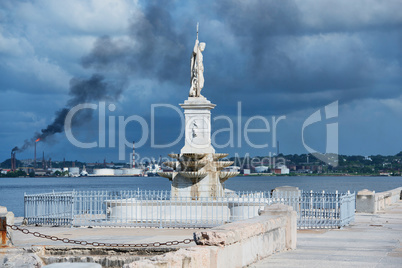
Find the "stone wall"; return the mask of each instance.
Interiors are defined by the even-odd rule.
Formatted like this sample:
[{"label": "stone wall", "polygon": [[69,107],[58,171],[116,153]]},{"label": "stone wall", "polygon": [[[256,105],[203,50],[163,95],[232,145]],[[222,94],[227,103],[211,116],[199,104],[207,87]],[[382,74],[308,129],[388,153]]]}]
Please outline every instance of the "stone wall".
[{"label": "stone wall", "polygon": [[402,187],[401,187],[388,191],[377,193],[370,191],[366,189],[358,192],[356,198],[356,212],[369,213],[376,213],[383,210],[388,206],[402,199]]},{"label": "stone wall", "polygon": [[290,207],[280,204],[276,204],[271,206],[266,207],[260,216],[254,218],[217,227],[201,232],[193,233],[197,246],[188,248],[183,248],[175,252],[171,252],[163,255],[144,260],[137,261],[124,266],[125,268],[146,267],[184,267],[188,268],[205,267],[244,267],[275,253],[296,248],[297,230],[297,214]]}]

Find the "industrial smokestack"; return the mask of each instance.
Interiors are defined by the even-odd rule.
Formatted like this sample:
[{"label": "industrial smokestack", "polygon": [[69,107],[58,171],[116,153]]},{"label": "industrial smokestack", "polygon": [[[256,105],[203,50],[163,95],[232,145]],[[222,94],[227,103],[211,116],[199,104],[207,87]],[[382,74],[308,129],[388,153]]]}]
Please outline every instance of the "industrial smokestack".
[{"label": "industrial smokestack", "polygon": [[45,169],[46,169],[46,163],[44,155],[44,150],[43,152],[42,164],[42,168]]},{"label": "industrial smokestack", "polygon": [[10,157],[11,165],[11,171],[15,171],[16,167],[15,156],[14,148],[11,152],[11,159]]},{"label": "industrial smokestack", "polygon": [[11,167],[12,171],[15,171],[16,169],[16,152],[18,149],[18,147],[14,147],[11,152]]},{"label": "industrial smokestack", "polygon": [[40,138],[39,138],[35,140],[34,145],[34,168],[37,168],[37,164],[36,151],[36,143],[40,141]]},{"label": "industrial smokestack", "polygon": [[11,171],[13,171],[13,159],[14,153],[15,152],[11,151],[11,155],[10,159],[11,165]]}]

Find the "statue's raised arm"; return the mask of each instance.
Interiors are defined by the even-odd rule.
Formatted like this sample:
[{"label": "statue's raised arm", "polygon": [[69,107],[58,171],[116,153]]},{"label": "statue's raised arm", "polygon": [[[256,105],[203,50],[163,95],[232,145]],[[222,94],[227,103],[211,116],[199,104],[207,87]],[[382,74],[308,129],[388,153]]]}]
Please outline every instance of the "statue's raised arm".
[{"label": "statue's raised arm", "polygon": [[197,97],[201,96],[201,91],[204,85],[204,78],[203,73],[204,69],[203,64],[203,57],[202,53],[205,49],[206,44],[204,42],[200,43],[199,44],[198,35],[198,23],[197,26],[197,37],[191,58],[191,85],[189,95],[191,97]]}]

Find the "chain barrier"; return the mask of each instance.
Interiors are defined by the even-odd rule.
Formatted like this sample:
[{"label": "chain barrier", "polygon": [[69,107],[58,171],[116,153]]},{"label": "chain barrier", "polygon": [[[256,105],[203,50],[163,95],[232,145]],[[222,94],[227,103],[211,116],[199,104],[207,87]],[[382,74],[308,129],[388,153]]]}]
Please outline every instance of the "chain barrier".
[{"label": "chain barrier", "polygon": [[194,241],[194,239],[185,239],[181,241],[176,241],[178,240],[173,241],[161,242],[147,243],[131,244],[123,243],[125,244],[119,243],[108,243],[90,242],[82,240],[76,240],[65,238],[59,238],[55,236],[47,235],[37,232],[32,232],[25,228],[21,228],[15,225],[10,225],[6,224],[6,226],[11,228],[13,230],[22,232],[24,234],[31,234],[36,237],[47,239],[54,241],[60,241],[64,243],[68,243],[78,245],[88,246],[103,247],[101,246],[108,247],[149,247],[172,246],[177,245],[181,243],[188,244]]}]

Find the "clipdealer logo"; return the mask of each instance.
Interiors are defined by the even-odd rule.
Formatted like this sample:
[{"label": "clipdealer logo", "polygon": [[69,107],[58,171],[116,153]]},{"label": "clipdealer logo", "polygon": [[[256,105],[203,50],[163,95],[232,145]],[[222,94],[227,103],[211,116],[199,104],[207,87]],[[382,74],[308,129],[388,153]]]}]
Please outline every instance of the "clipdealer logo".
[{"label": "clipdealer logo", "polygon": [[[287,118],[283,115],[279,117],[272,116],[272,122],[260,115],[249,117],[243,126],[242,119],[242,111],[241,102],[238,102],[238,109],[237,117],[233,118],[221,115],[214,118],[213,121],[222,120],[228,123],[229,128],[218,129],[211,133],[210,122],[201,117],[186,121],[183,112],[178,108],[169,104],[151,104],[151,120],[149,123],[142,117],[138,115],[132,115],[128,117],[111,115],[107,116],[105,111],[114,112],[116,108],[115,104],[106,105],[105,101],[98,104],[88,103],[80,104],[72,108],[68,113],[65,119],[65,134],[70,143],[79,148],[103,148],[107,146],[110,148],[118,148],[119,156],[119,160],[125,160],[126,154],[125,149],[130,147],[133,144],[127,140],[126,133],[126,126],[132,122],[138,125],[141,130],[141,137],[136,143],[136,147],[140,149],[150,138],[150,144],[152,148],[168,148],[179,143],[187,130],[186,143],[191,143],[193,147],[202,148],[207,144],[212,144],[216,148],[237,147],[242,148],[242,137],[247,145],[256,149],[260,149],[269,148],[268,143],[260,144],[251,141],[248,133],[264,133],[272,135],[272,148],[276,148],[277,138],[277,127],[279,122]],[[338,101],[335,101],[318,110],[313,113],[304,121],[301,131],[301,137],[304,148],[318,159],[334,167],[338,166],[338,122],[334,122],[338,115]],[[161,108],[170,109],[176,112],[180,118],[181,124],[180,134],[172,141],[165,144],[157,144],[155,140],[155,110]],[[76,113],[84,109],[98,110],[99,124],[99,132],[98,139],[91,142],[81,142],[72,134],[72,121]],[[326,149],[324,153],[320,152],[305,143],[305,128],[322,121],[326,121]],[[224,132],[228,133],[229,140],[223,144],[217,144],[216,135]],[[263,125],[258,128],[252,128],[251,123],[255,121]],[[235,141],[234,132],[236,132],[234,120],[237,120],[237,144]],[[108,132],[108,143],[106,138]],[[105,126],[108,121],[108,128]]]},{"label": "clipdealer logo", "polygon": [[[320,109],[309,116],[304,122],[302,128],[302,143],[306,150],[320,160],[334,167],[338,166],[338,122],[332,122],[326,124],[326,149],[325,153],[321,153],[309,146],[305,143],[304,134],[305,128],[311,125],[319,122],[323,120],[321,114],[322,110]],[[325,116],[325,120],[331,120],[338,117],[338,100],[325,106],[323,111]]]}]

